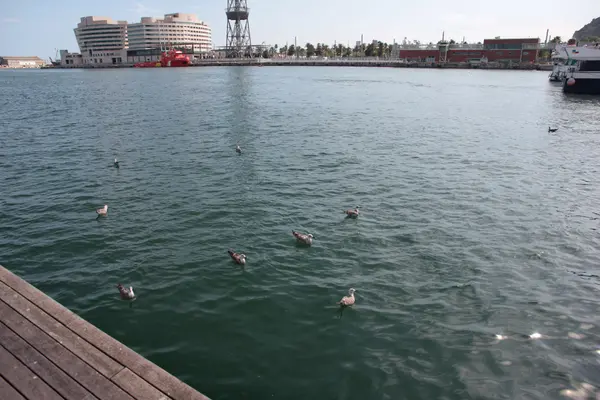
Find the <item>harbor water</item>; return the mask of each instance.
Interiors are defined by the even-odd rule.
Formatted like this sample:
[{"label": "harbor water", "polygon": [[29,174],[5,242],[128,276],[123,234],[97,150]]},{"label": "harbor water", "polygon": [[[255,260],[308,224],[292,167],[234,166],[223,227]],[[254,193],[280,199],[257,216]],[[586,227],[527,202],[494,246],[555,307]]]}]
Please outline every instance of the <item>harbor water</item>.
[{"label": "harbor water", "polygon": [[[600,385],[599,248],[600,149],[599,98],[567,95],[547,80],[547,72],[312,67],[216,68],[177,69],[55,70],[0,70],[0,263],[104,331],[215,400],[244,399],[427,399],[561,399],[575,391]],[[351,287],[356,289],[356,305],[339,314],[336,303]],[[133,286],[138,297],[131,305],[119,299],[116,283]],[[313,247],[297,246],[291,230],[314,234]],[[245,269],[234,264],[226,252],[230,248],[248,255]],[[347,220],[342,210],[359,205],[361,216]],[[108,217],[96,219],[95,209],[108,204]]]}]

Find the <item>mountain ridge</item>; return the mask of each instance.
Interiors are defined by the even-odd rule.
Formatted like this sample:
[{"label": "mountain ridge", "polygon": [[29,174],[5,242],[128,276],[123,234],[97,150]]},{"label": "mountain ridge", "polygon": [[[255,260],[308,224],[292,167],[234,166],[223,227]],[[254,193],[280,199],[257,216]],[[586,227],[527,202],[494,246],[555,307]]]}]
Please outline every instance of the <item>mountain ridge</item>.
[{"label": "mountain ridge", "polygon": [[594,19],[589,23],[585,25],[580,29],[574,32],[573,37],[578,40],[585,39],[591,37],[600,38],[600,17]]}]

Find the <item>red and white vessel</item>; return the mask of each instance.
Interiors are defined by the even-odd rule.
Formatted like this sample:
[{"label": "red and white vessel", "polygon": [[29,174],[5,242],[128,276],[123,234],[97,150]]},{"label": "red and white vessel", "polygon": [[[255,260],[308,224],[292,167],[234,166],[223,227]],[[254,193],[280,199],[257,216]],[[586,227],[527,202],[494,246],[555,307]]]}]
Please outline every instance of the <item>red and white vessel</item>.
[{"label": "red and white vessel", "polygon": [[189,57],[179,50],[171,49],[170,50],[163,52],[159,61],[143,62],[135,64],[134,65],[135,68],[144,68],[167,67],[187,67],[192,64]]}]

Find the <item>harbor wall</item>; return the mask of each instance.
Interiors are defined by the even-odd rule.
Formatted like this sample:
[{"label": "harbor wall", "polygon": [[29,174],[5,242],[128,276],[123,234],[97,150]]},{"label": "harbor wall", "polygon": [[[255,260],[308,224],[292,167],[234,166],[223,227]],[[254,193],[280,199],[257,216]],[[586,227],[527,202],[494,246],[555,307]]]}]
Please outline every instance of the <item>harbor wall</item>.
[{"label": "harbor wall", "polygon": [[[437,68],[470,69],[494,69],[517,70],[552,70],[552,64],[526,63],[504,63],[492,62],[483,64],[468,62],[449,62],[445,63],[429,62],[405,62],[402,60],[364,60],[358,59],[346,60],[342,59],[332,60],[288,59],[203,59],[193,63],[190,67],[231,66],[321,66],[344,67],[377,67],[400,68]],[[48,68],[66,69],[73,68],[94,69],[117,68],[132,68],[134,64],[94,65],[82,65],[54,66]]]}]

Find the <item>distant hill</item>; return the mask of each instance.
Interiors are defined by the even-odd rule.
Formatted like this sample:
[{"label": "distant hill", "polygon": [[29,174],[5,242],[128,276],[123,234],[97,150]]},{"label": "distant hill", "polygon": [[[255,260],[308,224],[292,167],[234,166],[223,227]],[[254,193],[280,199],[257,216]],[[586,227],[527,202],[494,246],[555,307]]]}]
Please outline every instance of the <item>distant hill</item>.
[{"label": "distant hill", "polygon": [[580,40],[593,37],[594,38],[600,38],[600,17],[594,19],[579,30],[573,34],[573,38]]}]

